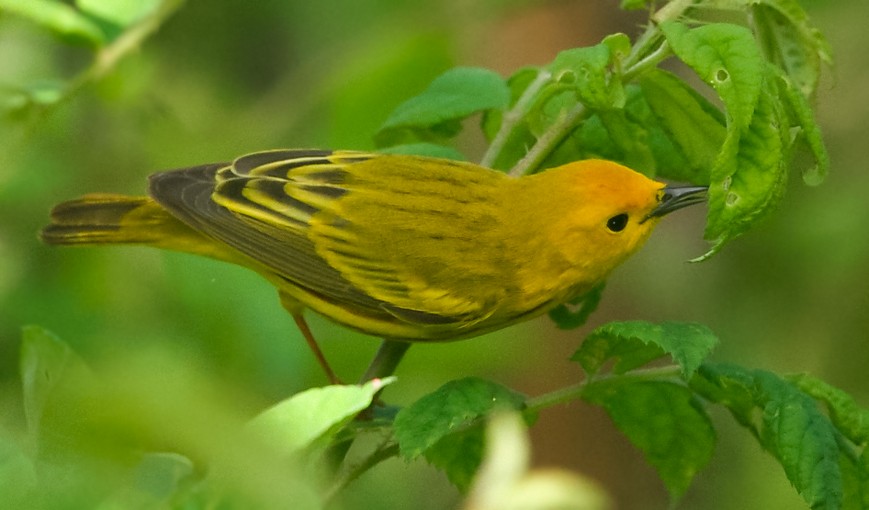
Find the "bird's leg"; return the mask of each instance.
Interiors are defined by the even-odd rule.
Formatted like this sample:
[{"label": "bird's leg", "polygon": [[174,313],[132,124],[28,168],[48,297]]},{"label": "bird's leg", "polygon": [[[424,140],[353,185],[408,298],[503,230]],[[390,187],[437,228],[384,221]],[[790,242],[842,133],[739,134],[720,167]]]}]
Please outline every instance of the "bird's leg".
[{"label": "bird's leg", "polygon": [[314,338],[312,333],[303,316],[303,306],[297,301],[283,292],[279,292],[282,306],[290,313],[312,352],[325,373],[331,384],[339,385],[343,384],[339,378],[334,373],[319,346]]},{"label": "bird's leg", "polygon": [[[392,375],[404,355],[411,345],[411,343],[392,340],[383,340],[377,352],[359,382],[360,385],[374,379],[381,379]],[[370,406],[358,414],[357,419],[365,421],[373,419],[375,406],[385,406],[379,397],[382,387],[374,396]]]},{"label": "bird's leg", "polygon": [[301,313],[297,313],[292,315],[297,326],[303,335],[309,347],[326,374],[331,384],[335,384],[338,385],[343,384],[331,368],[313,336],[304,318]]},{"label": "bird's leg", "polygon": [[374,358],[360,380],[361,385],[373,379],[386,377],[392,374],[408,349],[412,343],[392,340],[384,340],[381,344]]}]

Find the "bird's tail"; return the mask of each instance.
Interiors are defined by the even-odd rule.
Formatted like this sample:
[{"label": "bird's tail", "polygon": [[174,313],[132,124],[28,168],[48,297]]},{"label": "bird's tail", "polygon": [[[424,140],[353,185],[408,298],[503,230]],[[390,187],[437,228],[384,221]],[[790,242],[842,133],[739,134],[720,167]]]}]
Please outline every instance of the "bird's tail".
[{"label": "bird's tail", "polygon": [[113,194],[89,194],[77,199],[58,204],[51,210],[51,223],[41,231],[41,239],[48,244],[61,245],[139,244],[203,255],[225,260],[233,260],[236,256],[210,238],[194,230],[173,216],[150,197]]}]

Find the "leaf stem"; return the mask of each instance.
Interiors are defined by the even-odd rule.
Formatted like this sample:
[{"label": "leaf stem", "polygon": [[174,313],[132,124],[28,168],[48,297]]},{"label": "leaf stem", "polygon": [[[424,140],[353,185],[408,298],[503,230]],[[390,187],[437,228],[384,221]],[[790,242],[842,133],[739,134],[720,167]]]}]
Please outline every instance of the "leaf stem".
[{"label": "leaf stem", "polygon": [[491,167],[495,162],[508,141],[510,136],[517,125],[525,115],[537,97],[537,93],[544,87],[551,77],[551,73],[544,69],[540,69],[534,80],[528,85],[519,98],[513,108],[504,113],[500,127],[480,162],[481,166]]},{"label": "leaf stem", "polygon": [[663,41],[656,49],[636,63],[626,68],[622,75],[622,82],[630,82],[638,75],[651,68],[655,68],[662,61],[671,55],[671,50],[667,42]]},{"label": "leaf stem", "polygon": [[552,391],[527,400],[525,410],[533,412],[581,398],[588,387],[593,384],[604,384],[617,380],[621,381],[628,380],[636,381],[673,379],[675,377],[681,380],[681,368],[677,365],[663,366],[631,371],[623,374],[608,374],[594,378],[589,378],[579,383]]},{"label": "leaf stem", "polygon": [[551,126],[543,134],[520,161],[510,170],[509,175],[519,177],[528,173],[539,166],[543,161],[570,132],[588,112],[584,104],[578,103],[565,113]]},{"label": "leaf stem", "polygon": [[71,81],[60,98],[51,106],[55,107],[67,100],[89,83],[100,79],[113,69],[121,59],[139,48],[144,41],[152,34],[157,31],[172,14],[183,6],[186,0],[163,0],[156,10],[125,31],[112,42],[98,51],[91,65],[83,71]]},{"label": "leaf stem", "polygon": [[324,493],[323,501],[325,507],[348,485],[370,469],[382,462],[398,455],[399,451],[399,447],[397,443],[391,441],[387,441],[381,445],[369,455],[356,464],[341,472],[335,479],[331,485]]}]

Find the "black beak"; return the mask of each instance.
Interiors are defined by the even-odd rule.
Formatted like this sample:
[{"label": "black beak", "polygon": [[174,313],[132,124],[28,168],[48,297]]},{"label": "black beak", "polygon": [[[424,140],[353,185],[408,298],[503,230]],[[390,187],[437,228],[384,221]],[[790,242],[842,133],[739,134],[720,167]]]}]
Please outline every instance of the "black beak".
[{"label": "black beak", "polygon": [[655,217],[660,217],[687,206],[705,201],[708,187],[704,186],[695,186],[675,187],[667,186],[661,190],[661,197],[658,206],[649,213],[642,221]]}]

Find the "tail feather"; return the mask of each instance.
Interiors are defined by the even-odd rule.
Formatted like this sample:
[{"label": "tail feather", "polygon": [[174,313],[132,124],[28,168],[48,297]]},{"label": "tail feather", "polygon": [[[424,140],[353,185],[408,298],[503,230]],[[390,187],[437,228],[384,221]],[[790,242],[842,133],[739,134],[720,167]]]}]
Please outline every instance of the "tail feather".
[{"label": "tail feather", "polygon": [[51,212],[51,223],[41,231],[40,236],[45,243],[57,245],[139,244],[208,256],[219,259],[233,261],[239,257],[232,250],[195,230],[173,216],[150,197],[113,194],[89,194],[77,199],[58,204]]},{"label": "tail feather", "polygon": [[151,198],[108,194],[90,194],[77,199],[61,203],[54,207],[51,212],[52,223],[42,230],[41,237],[44,242],[51,244],[145,244],[153,242],[158,233],[160,225],[172,220],[166,211],[161,209]]}]

